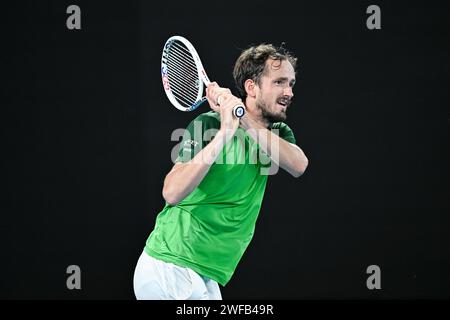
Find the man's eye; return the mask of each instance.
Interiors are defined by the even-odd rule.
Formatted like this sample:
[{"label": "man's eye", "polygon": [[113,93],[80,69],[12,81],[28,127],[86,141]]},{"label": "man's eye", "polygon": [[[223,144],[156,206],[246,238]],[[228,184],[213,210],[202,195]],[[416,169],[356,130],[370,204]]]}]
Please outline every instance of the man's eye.
[{"label": "man's eye", "polygon": [[275,84],[280,85],[284,82],[280,80],[276,80],[275,83]]}]

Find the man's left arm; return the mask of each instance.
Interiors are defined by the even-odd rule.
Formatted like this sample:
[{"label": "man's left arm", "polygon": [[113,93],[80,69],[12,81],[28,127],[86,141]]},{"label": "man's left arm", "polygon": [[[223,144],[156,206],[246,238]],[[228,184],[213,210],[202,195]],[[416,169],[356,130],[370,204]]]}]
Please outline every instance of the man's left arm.
[{"label": "man's left arm", "polygon": [[240,121],[241,127],[246,130],[249,135],[255,140],[266,154],[279,166],[295,177],[300,177],[306,169],[308,165],[308,160],[303,151],[296,144],[288,142],[249,117],[244,116]]}]

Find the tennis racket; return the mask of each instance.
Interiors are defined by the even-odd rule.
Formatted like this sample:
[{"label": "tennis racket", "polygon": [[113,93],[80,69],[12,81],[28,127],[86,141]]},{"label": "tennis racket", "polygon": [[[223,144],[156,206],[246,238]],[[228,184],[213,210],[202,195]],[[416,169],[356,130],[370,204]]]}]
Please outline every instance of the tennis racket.
[{"label": "tennis racket", "polygon": [[[166,94],[171,103],[178,109],[182,111],[192,111],[198,108],[207,98],[203,95],[204,85],[208,86],[211,83],[204,69],[196,50],[188,40],[180,36],[171,36],[164,45],[161,62],[161,73],[163,86]],[[240,119],[245,113],[245,107],[242,105],[236,105],[233,109],[233,114]],[[221,101],[218,101],[219,106]]]}]

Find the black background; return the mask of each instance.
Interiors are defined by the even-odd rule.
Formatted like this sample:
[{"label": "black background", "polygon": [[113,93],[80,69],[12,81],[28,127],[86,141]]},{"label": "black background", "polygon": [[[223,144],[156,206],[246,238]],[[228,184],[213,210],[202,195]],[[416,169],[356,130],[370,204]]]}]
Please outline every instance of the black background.
[{"label": "black background", "polygon": [[[197,114],[207,111],[206,105],[191,113],[180,112],[167,102],[160,80],[160,51],[168,37],[177,34],[187,37],[196,47],[211,79],[232,88],[231,68],[241,49],[262,42],[285,45],[300,58],[294,100],[286,120],[310,161],[307,172],[297,180],[283,172],[270,177],[254,238],[227,287],[222,288],[223,299],[425,299],[450,297],[449,105],[450,45],[449,11],[447,2],[322,1],[191,3],[132,1],[18,1],[2,8],[3,78],[1,106],[2,164],[0,299],[134,299],[132,283],[134,267],[164,202],[161,194],[163,178],[172,166],[170,152],[177,142],[169,140],[173,129],[185,127]],[[68,290],[66,286],[66,266],[79,265],[82,272],[82,290]],[[66,29],[66,8],[71,4],[80,5],[82,30]],[[366,289],[366,267],[374,264],[381,267],[381,290]],[[371,4],[380,5],[382,30],[368,30],[366,8]]]}]

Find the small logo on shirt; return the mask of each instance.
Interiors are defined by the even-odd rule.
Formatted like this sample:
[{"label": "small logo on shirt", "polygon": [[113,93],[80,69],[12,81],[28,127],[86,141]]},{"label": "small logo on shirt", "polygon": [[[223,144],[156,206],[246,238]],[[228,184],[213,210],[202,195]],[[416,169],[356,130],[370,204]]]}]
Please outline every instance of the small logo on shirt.
[{"label": "small logo on shirt", "polygon": [[184,146],[192,146],[196,147],[199,143],[197,141],[191,140],[187,140],[184,142]]}]

